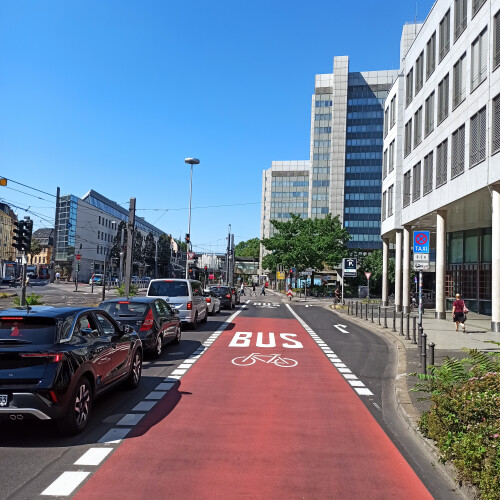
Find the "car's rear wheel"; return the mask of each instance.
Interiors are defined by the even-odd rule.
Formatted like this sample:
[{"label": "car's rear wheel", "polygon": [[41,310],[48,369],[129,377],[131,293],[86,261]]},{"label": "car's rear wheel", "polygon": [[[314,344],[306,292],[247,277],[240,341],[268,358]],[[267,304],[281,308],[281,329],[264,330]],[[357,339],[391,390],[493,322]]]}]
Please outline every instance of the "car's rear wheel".
[{"label": "car's rear wheel", "polygon": [[87,377],[83,376],[79,380],[76,385],[71,396],[69,407],[66,415],[57,421],[57,425],[59,430],[62,434],[71,435],[79,433],[86,427],[90,416],[92,405],[93,393],[91,384]]},{"label": "car's rear wheel", "polygon": [[207,310],[206,308],[204,317],[201,321],[202,323],[206,323],[208,320],[208,308]]},{"label": "car's rear wheel", "polygon": [[152,353],[152,357],[156,359],[160,357],[162,352],[162,350],[163,338],[161,334],[159,335],[158,335],[154,351]]},{"label": "car's rear wheel", "polygon": [[137,388],[140,382],[142,373],[142,355],[141,350],[137,349],[134,354],[129,375],[126,381],[127,388],[133,389]]},{"label": "car's rear wheel", "polygon": [[178,326],[175,337],[174,342],[175,344],[179,344],[181,341],[181,330],[180,326]]}]

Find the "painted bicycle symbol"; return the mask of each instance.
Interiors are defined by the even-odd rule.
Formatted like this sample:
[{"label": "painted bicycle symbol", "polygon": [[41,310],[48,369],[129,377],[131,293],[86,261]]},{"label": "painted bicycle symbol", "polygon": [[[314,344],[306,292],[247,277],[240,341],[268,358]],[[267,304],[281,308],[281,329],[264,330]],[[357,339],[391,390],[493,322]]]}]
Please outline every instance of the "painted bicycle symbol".
[{"label": "painted bicycle symbol", "polygon": [[415,242],[419,245],[425,245],[427,242],[427,235],[423,233],[420,233],[415,236]]},{"label": "painted bicycle symbol", "polygon": [[232,363],[238,366],[249,366],[253,365],[257,361],[263,362],[267,364],[273,364],[279,367],[294,367],[298,365],[298,361],[294,360],[290,358],[284,358],[277,354],[269,354],[251,353],[250,355],[237,357],[232,360]]}]

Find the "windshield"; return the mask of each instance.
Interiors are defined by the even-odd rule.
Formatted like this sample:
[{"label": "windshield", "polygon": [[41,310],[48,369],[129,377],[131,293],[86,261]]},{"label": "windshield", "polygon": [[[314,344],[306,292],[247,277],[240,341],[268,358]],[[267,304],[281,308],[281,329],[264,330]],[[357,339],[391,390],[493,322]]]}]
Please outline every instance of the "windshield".
[{"label": "windshield", "polygon": [[103,304],[99,307],[108,312],[112,316],[116,318],[127,316],[143,316],[149,304],[144,303],[129,301],[120,301],[118,302],[112,302]]},{"label": "windshield", "polygon": [[212,287],[211,289],[217,296],[226,295],[230,293],[230,291],[228,287]]},{"label": "windshield", "polygon": [[38,345],[53,344],[56,340],[56,323],[54,318],[33,318],[9,316],[0,317],[0,346],[4,346],[7,344],[24,344],[28,343]]},{"label": "windshield", "polygon": [[180,296],[182,297],[189,296],[189,294],[187,282],[183,281],[153,281],[150,285],[148,292],[148,296],[164,296],[175,297]]}]

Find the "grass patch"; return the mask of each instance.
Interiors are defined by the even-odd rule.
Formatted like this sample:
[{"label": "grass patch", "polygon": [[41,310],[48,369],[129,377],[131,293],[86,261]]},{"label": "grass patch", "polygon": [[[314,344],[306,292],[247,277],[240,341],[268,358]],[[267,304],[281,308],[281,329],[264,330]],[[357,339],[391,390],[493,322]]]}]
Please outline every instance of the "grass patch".
[{"label": "grass patch", "polygon": [[[28,306],[39,305],[43,305],[42,296],[43,295],[38,295],[34,293],[32,293],[32,294],[26,297],[26,303]],[[19,306],[21,305],[21,298],[19,297],[15,297],[14,300],[14,305]]]}]

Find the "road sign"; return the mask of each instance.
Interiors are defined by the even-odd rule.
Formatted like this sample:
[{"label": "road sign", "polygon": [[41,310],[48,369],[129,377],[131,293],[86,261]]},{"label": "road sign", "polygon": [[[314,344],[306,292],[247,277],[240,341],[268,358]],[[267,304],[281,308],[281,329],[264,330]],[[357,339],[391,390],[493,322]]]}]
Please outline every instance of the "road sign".
[{"label": "road sign", "polygon": [[213,280],[214,278],[214,274],[209,274],[208,278],[209,276],[209,279]]},{"label": "road sign", "polygon": [[192,260],[194,258],[195,254],[195,252],[188,252],[187,255],[189,260]]},{"label": "road sign", "polygon": [[281,271],[277,271],[277,279],[280,280],[284,280],[285,278],[285,273]]},{"label": "road sign", "polygon": [[413,231],[413,250],[414,254],[421,253],[429,253],[430,231]]},{"label": "road sign", "polygon": [[422,262],[414,261],[413,267],[415,271],[427,270],[431,267],[430,266],[429,262]]},{"label": "road sign", "polygon": [[301,274],[304,276],[311,276],[312,274],[312,272],[308,271],[304,272]]},{"label": "road sign", "polygon": [[365,275],[368,281],[370,278],[372,273],[369,272],[365,272]]},{"label": "road sign", "polygon": [[416,253],[413,258],[414,262],[424,262],[429,263],[429,254],[427,253]]},{"label": "road sign", "polygon": [[296,268],[294,267],[291,268],[291,269],[294,274],[296,272]]},{"label": "road sign", "polygon": [[81,254],[76,254],[76,256],[75,254],[76,260],[80,260],[81,258]]},{"label": "road sign", "polygon": [[356,277],[357,273],[357,259],[355,258],[344,258],[343,261],[343,277]]}]

